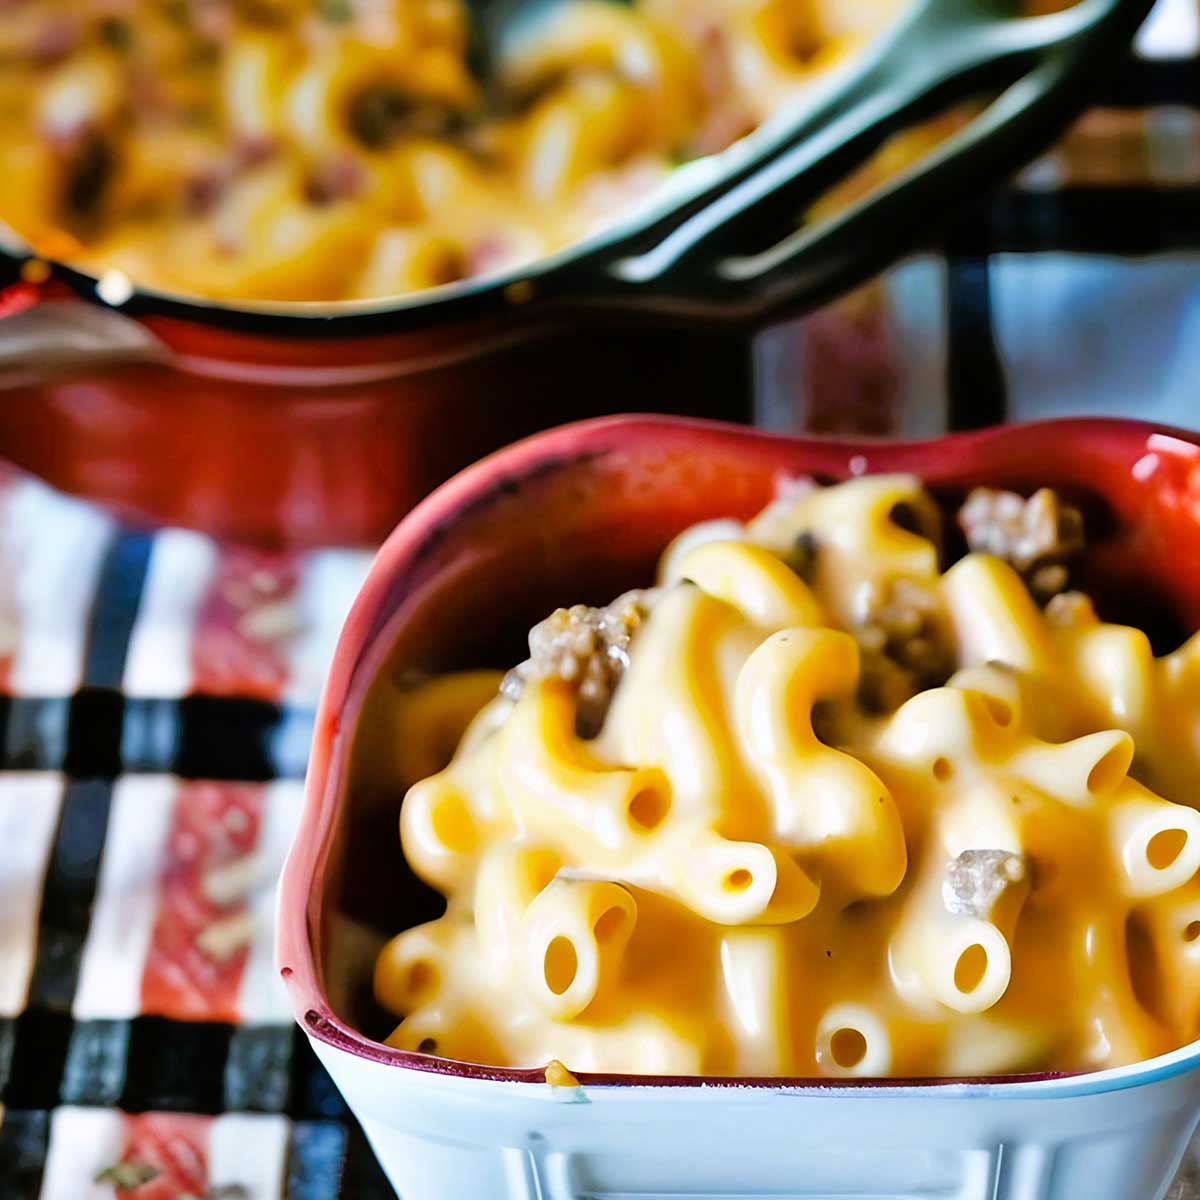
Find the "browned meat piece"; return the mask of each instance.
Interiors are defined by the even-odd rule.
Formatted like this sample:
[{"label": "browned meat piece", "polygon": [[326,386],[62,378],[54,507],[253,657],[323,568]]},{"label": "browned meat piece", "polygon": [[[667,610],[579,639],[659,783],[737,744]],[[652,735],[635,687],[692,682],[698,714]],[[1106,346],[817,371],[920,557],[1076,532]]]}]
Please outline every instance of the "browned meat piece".
[{"label": "browned meat piece", "polygon": [[941,624],[936,596],[915,582],[901,578],[892,583],[884,600],[873,607],[865,623],[854,631],[861,655],[859,697],[865,708],[878,712],[890,712],[921,690],[942,685],[954,670],[954,658]]},{"label": "browned meat piece", "polygon": [[575,685],[578,697],[576,729],[581,737],[595,737],[601,728],[614,692],[629,663],[629,644],[648,614],[656,593],[652,590],[630,590],[602,609],[581,605],[558,609],[532,629],[529,636],[530,657],[507,673],[500,691],[514,700],[519,697],[527,681],[536,678],[557,678]]},{"label": "browned meat piece", "polygon": [[998,901],[1007,889],[1026,880],[1028,873],[1025,858],[1009,851],[990,849],[972,849],[964,851],[949,863],[942,886],[943,903],[948,913],[987,919]]},{"label": "browned meat piece", "polygon": [[977,487],[968,496],[957,517],[971,550],[992,554],[1009,562],[1023,575],[1035,597],[1043,601],[1065,590],[1069,577],[1066,562],[1083,549],[1083,520],[1079,510],[1062,502],[1053,490],[1043,487],[1027,499],[1014,492]]}]

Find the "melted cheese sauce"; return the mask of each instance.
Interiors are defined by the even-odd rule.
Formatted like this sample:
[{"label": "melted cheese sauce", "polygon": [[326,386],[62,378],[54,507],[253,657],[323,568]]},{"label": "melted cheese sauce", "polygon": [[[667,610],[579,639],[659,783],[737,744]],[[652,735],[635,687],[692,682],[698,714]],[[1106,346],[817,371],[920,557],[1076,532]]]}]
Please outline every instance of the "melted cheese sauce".
[{"label": "melted cheese sauce", "polygon": [[[598,737],[576,735],[573,671],[528,676],[516,699],[494,693],[500,676],[451,676],[422,685],[405,697],[411,731],[467,727],[448,765],[412,786],[401,810],[402,845],[413,870],[448,897],[445,917],[395,937],[377,960],[377,999],[400,1019],[389,1044],[467,1061],[527,1067],[559,1061],[572,1071],[721,1075],[970,1076],[1052,1069],[1097,1069],[1144,1059],[1192,1040],[1200,1020],[1200,814],[1191,807],[1200,763],[1200,638],[1157,660],[1140,630],[1101,623],[1081,598],[1064,618],[1046,616],[1014,569],[1000,559],[973,553],[939,573],[940,514],[915,478],[895,476],[790,491],[749,526],[720,521],[685,532],[668,550]],[[883,650],[859,648],[881,612],[909,639],[941,640],[944,679],[905,668],[903,701],[880,712],[865,676],[909,661],[895,637]],[[909,596],[921,620],[907,620],[895,596]]]}]

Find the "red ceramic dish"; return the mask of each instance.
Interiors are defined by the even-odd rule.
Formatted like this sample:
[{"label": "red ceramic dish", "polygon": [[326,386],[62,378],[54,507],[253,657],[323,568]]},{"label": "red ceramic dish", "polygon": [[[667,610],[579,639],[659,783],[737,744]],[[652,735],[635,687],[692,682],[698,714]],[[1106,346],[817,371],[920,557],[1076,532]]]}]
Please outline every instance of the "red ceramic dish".
[{"label": "red ceramic dish", "polygon": [[404,672],[516,661],[519,635],[556,604],[603,600],[652,577],[655,560],[671,537],[688,525],[718,516],[747,517],[766,505],[779,475],[816,474],[838,479],[867,472],[913,472],[949,499],[978,484],[1027,490],[1049,484],[1084,507],[1091,538],[1082,584],[1096,596],[1103,615],[1141,625],[1167,642],[1175,629],[1200,627],[1200,440],[1195,435],[1136,422],[1080,420],[1007,427],[906,445],[779,437],[712,423],[644,417],[591,421],[542,434],[494,455],[444,485],[403,521],[383,547],[343,631],[319,711],[302,824],[280,887],[279,962],[298,1018],[310,1036],[353,1055],[400,1068],[510,1081],[544,1082],[543,1072],[475,1067],[386,1048],[360,1031],[372,1018],[350,998],[370,977],[350,978],[332,959],[345,947],[344,929],[370,927],[383,936],[429,916],[427,892],[402,868],[397,830],[400,795],[388,783],[387,748],[397,736],[388,724],[391,698]]},{"label": "red ceramic dish", "polygon": [[[556,423],[635,407],[737,420],[749,419],[751,337],[744,331],[594,318],[479,316],[454,323],[398,328],[379,322],[309,321],[302,336],[286,321],[259,320],[213,309],[212,324],[136,301],[119,314],[75,299],[53,282],[47,290],[21,284],[0,295],[0,438],[6,458],[63,490],[110,506],[130,519],[198,528],[237,541],[271,545],[378,544],[406,511],[444,479],[498,446]],[[6,354],[5,339],[37,320],[47,323],[41,346],[31,353]],[[106,321],[92,345],[72,351],[73,326]]]},{"label": "red ceramic dish", "polygon": [[[60,487],[158,523],[193,525],[224,536],[264,543],[377,542],[408,508],[451,473],[512,438],[576,418],[634,409],[745,420],[750,400],[749,339],[767,320],[813,307],[869,277],[921,239],[940,212],[1026,161],[1062,129],[1144,19],[1151,0],[1097,0],[1038,18],[1016,18],[1025,6],[914,2],[870,47],[776,123],[676,178],[660,199],[604,232],[518,271],[377,304],[221,304],[138,291],[121,275],[93,278],[61,265],[31,264],[33,280],[0,294],[0,441],[9,458]],[[878,177],[864,195],[798,228],[796,217],[871,158],[891,135],[964,102],[999,94],[976,118],[895,174]],[[55,317],[45,299],[63,292],[96,309],[64,314],[30,354],[12,322]],[[85,345],[74,326],[104,320],[110,325]],[[0,274],[21,269],[0,245]]]}]

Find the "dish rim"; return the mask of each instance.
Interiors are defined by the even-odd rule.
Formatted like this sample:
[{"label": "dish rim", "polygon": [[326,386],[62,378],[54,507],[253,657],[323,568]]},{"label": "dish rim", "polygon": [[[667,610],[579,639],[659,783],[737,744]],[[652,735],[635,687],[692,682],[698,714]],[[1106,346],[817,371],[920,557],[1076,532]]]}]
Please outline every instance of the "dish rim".
[{"label": "dish rim", "polygon": [[[480,1084],[546,1084],[545,1068],[500,1068],[396,1049],[370,1039],[337,1016],[330,1005],[315,952],[315,936],[321,919],[323,890],[336,820],[345,797],[339,786],[350,740],[343,737],[342,716],[356,688],[361,699],[387,645],[382,639],[395,611],[394,585],[437,544],[460,512],[471,510],[556,467],[617,450],[628,437],[694,438],[696,443],[772,447],[833,463],[877,459],[880,465],[869,472],[914,470],[928,455],[991,445],[1012,448],[1042,436],[1073,442],[1113,443],[1126,450],[1153,453],[1156,438],[1186,449],[1200,472],[1200,433],[1128,418],[1064,418],[905,441],[781,434],[717,421],[646,415],[623,415],[579,421],[528,437],[477,462],[449,480],[405,516],[381,546],[347,618],[320,698],[300,822],[281,876],[277,895],[276,960],[297,1020],[309,1038],[374,1065]],[[670,1076],[575,1072],[581,1086],[622,1089],[746,1089],[795,1095],[851,1092],[1027,1098],[1033,1093],[1064,1097],[1102,1094],[1164,1081],[1200,1068],[1199,1039],[1155,1058],[1094,1072],[1047,1072],[971,1077],[877,1078]]]}]

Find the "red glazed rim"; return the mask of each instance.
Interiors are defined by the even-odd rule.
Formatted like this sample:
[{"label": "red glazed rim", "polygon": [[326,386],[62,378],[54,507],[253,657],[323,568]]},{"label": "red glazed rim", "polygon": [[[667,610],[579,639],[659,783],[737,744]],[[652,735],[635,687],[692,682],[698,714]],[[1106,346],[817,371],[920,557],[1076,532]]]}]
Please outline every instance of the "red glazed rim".
[{"label": "red glazed rim", "polygon": [[[521,484],[559,468],[601,458],[640,440],[664,450],[685,448],[690,455],[736,450],[776,473],[822,473],[837,478],[884,472],[912,472],[934,484],[969,486],[985,468],[1001,471],[1006,463],[1051,485],[1069,480],[1109,496],[1120,487],[1141,491],[1150,485],[1174,495],[1168,506],[1192,527],[1200,522],[1200,437],[1191,432],[1128,420],[1074,419],[1001,427],[918,442],[819,439],[770,434],[724,423],[664,417],[622,416],[580,422],[530,437],[479,462],[440,487],[401,522],[380,549],[342,631],[318,710],[301,822],[280,882],[277,961],[297,1018],[306,1033],[339,1050],[387,1066],[466,1079],[545,1084],[544,1068],[512,1069],[466,1063],[392,1048],[363,1036],[337,1016],[329,1004],[315,950],[329,858],[344,777],[356,710],[396,630],[385,628],[400,601],[410,595],[408,576],[456,521],[489,505]],[[1050,1072],[988,1077],[860,1078],[672,1076],[577,1074],[584,1085],[792,1088],[894,1088],[1027,1083],[1065,1078],[1086,1073]],[[1185,566],[1176,559],[1171,566],[1200,579],[1200,562]],[[1076,474],[1068,469],[1071,463],[1084,465]]]}]

